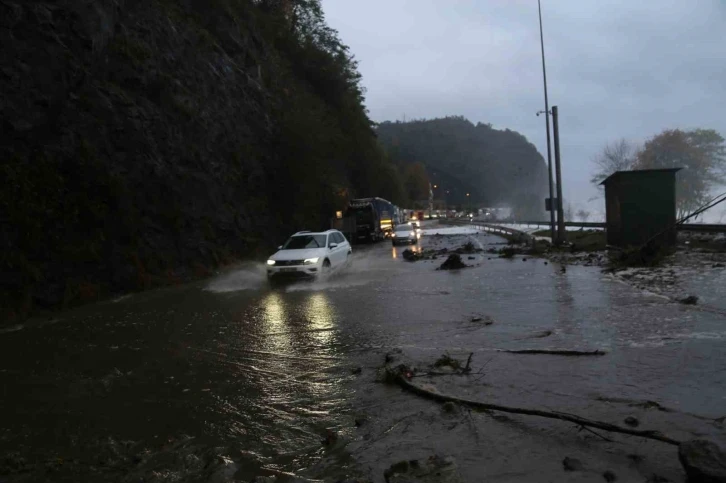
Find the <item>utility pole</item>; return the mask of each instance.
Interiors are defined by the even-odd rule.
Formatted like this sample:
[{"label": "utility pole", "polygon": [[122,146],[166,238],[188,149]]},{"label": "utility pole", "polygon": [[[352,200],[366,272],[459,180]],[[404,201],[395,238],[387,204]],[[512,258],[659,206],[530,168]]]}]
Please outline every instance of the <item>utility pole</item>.
[{"label": "utility pole", "polygon": [[552,110],[554,145],[555,160],[556,188],[558,202],[557,211],[557,232],[558,243],[562,243],[566,240],[565,227],[565,223],[563,211],[562,179],[561,174],[560,151],[559,136],[558,111],[558,107],[553,105]]},{"label": "utility pole", "polygon": [[[557,243],[555,228],[555,202],[553,184],[553,175],[551,153],[550,128],[549,119],[549,110],[547,88],[543,35],[541,9],[541,2],[538,0],[539,20],[543,76],[546,126],[547,146],[548,174],[549,182],[549,196],[551,201],[550,208],[550,229],[552,242]],[[562,200],[557,200],[559,204]]]}]

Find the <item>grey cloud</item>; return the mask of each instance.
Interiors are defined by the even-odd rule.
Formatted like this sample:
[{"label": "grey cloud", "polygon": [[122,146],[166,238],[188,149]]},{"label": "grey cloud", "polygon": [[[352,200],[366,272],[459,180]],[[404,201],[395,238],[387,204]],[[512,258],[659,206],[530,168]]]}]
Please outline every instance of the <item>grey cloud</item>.
[{"label": "grey cloud", "polygon": [[[711,127],[726,135],[726,117],[722,111],[726,95],[726,46],[722,33],[726,28],[726,3],[716,0],[648,0],[636,2],[628,0],[591,1],[569,0],[542,0],[550,102],[559,106],[561,114],[561,136],[565,198],[581,204],[598,192],[587,183],[594,169],[590,161],[604,143],[622,137],[639,142],[667,128]],[[544,119],[534,114],[544,107],[536,0],[322,0],[327,18],[359,61],[371,117],[377,121],[462,114],[474,122],[490,122],[496,127],[520,131],[546,156]]]}]

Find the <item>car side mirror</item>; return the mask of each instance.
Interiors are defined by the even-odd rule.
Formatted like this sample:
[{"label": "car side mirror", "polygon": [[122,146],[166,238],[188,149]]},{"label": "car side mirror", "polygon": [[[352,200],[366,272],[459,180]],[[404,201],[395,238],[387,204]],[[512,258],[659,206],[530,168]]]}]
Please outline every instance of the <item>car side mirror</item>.
[{"label": "car side mirror", "polygon": [[330,249],[335,248],[339,245],[336,243],[330,243],[329,246]]}]

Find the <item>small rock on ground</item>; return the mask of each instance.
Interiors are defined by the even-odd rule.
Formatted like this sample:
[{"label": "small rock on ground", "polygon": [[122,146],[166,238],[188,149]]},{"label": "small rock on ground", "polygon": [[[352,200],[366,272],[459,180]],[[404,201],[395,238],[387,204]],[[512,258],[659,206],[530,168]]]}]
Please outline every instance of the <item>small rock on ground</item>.
[{"label": "small rock on ground", "polygon": [[626,417],[624,421],[625,424],[631,427],[637,427],[639,424],[639,422],[637,418],[630,416],[628,417]]},{"label": "small rock on ground", "polygon": [[393,464],[389,469],[384,472],[384,476],[386,483],[461,483],[463,482],[454,459],[450,457],[432,456],[426,460],[417,460],[403,461]]},{"label": "small rock on ground", "polygon": [[691,295],[689,296],[679,300],[680,303],[686,305],[696,305],[699,299],[697,296]]},{"label": "small rock on ground", "polygon": [[354,423],[356,427],[360,427],[362,426],[367,422],[369,418],[367,416],[363,415],[355,416]]},{"label": "small rock on ground", "polygon": [[726,483],[726,454],[723,449],[713,442],[705,440],[692,440],[680,444],[678,453],[680,461],[689,479],[688,481],[694,483]]},{"label": "small rock on ground", "polygon": [[581,471],[584,467],[581,461],[575,458],[565,457],[562,462],[564,471]]},{"label": "small rock on ground", "polygon": [[444,403],[442,407],[443,411],[447,413],[452,413],[456,412],[458,408],[456,404],[453,402],[449,401],[445,403]]},{"label": "small rock on ground", "polygon": [[617,480],[617,476],[616,475],[613,471],[608,470],[603,473],[603,478],[609,483],[611,483]]}]

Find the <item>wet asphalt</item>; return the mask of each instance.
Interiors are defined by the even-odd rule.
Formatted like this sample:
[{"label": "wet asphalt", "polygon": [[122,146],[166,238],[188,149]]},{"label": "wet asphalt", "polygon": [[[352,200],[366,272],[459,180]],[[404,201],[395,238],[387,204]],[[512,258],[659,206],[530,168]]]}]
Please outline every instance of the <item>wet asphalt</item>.
[{"label": "wet asphalt", "polygon": [[[452,272],[435,270],[444,259],[411,263],[401,259],[403,249],[382,243],[356,249],[352,267],[325,280],[269,287],[262,266],[247,263],[207,281],[127,296],[63,313],[54,318],[0,329],[0,481],[248,481],[260,475],[333,481],[354,475],[382,483],[384,470],[397,461],[441,454],[454,457],[462,481],[602,481],[603,471],[613,471],[623,481],[645,481],[654,474],[672,481],[685,481],[673,447],[628,436],[596,435],[564,423],[459,410],[444,415],[437,404],[375,381],[385,354],[397,348],[399,358],[424,369],[444,352],[463,361],[472,353],[472,375],[422,378],[421,383],[442,392],[509,405],[565,411],[617,423],[632,415],[641,426],[666,432],[676,438],[722,437],[726,402],[726,319],[717,313],[672,303],[666,298],[637,290],[591,267],[562,267],[531,258],[502,259],[485,251],[463,261],[472,267]],[[500,247],[504,240],[486,234],[423,237],[419,247],[452,248],[470,241],[484,249]],[[605,356],[588,357],[512,354],[500,350],[529,349],[605,350]],[[585,462],[583,471],[565,472],[562,458],[575,457]]]}]

